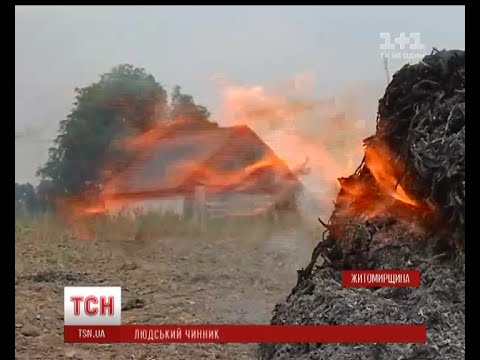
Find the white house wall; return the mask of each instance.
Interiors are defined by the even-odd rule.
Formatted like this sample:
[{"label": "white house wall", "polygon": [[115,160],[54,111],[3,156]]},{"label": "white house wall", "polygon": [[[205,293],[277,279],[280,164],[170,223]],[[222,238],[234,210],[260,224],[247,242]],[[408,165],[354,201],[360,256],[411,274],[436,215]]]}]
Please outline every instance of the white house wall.
[{"label": "white house wall", "polygon": [[[227,195],[207,195],[205,199],[202,199],[202,203],[196,204],[205,209],[204,215],[209,218],[216,217],[223,217],[231,215],[244,215],[256,213],[260,213],[272,206],[273,199],[271,195],[234,193]],[[106,202],[106,206],[111,214],[122,214],[132,216],[136,216],[150,212],[160,213],[172,213],[184,216],[184,205],[185,199],[182,195],[173,197],[154,199],[146,199],[132,200],[126,203],[116,203],[113,201]],[[204,218],[198,216],[199,208],[195,207],[195,218]]]},{"label": "white house wall", "polygon": [[163,198],[158,199],[154,198],[150,199],[142,199],[129,201],[120,205],[111,201],[105,205],[109,209],[113,209],[110,213],[118,214],[119,212],[127,215],[136,216],[150,212],[163,213],[172,213],[180,215],[183,215],[183,211],[184,197],[178,196],[173,197]]},{"label": "white house wall", "polygon": [[242,215],[251,214],[255,212],[260,212],[272,205],[272,196],[268,195],[250,194],[245,194],[238,193],[225,196],[209,196],[206,202],[208,217],[219,217],[231,215]]}]

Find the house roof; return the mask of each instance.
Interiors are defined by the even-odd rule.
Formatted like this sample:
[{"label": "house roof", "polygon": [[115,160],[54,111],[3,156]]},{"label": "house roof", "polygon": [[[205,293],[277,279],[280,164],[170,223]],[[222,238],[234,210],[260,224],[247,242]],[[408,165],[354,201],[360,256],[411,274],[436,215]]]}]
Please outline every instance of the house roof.
[{"label": "house roof", "polygon": [[286,186],[298,185],[299,181],[284,162],[276,156],[272,150],[247,126],[236,126],[232,127],[219,127],[207,129],[173,129],[165,133],[142,153],[128,169],[113,178],[110,182],[107,193],[113,193],[117,195],[148,197],[191,193],[196,185],[205,185],[208,191],[221,191],[233,190],[252,193],[263,192],[272,193],[283,191]]}]

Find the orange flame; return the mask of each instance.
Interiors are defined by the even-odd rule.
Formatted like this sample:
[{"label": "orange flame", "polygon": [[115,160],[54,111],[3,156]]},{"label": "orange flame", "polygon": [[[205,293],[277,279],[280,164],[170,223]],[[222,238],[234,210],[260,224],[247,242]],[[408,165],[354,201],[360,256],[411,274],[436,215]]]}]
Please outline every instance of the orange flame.
[{"label": "orange flame", "polygon": [[[246,165],[242,168],[234,170],[221,170],[217,168],[213,164],[188,161],[179,162],[173,165],[165,176],[169,178],[174,178],[182,174],[187,174],[194,173],[198,185],[202,184],[208,187],[207,192],[211,194],[219,192],[228,187],[233,187],[241,189],[255,184],[255,174],[260,173],[263,169],[272,168],[275,174],[283,179],[289,175],[284,172],[278,172],[279,169],[285,169],[285,163],[271,152],[266,152],[261,158]],[[85,200],[87,193],[82,196],[76,197],[68,202],[69,213],[71,223],[78,222],[93,215],[104,214],[118,211],[136,199],[135,195],[126,196],[119,194],[118,187],[125,180],[129,173],[125,174],[118,174],[109,179],[104,182],[102,190],[95,200],[88,202]],[[165,133],[160,130],[151,130],[147,133],[142,134],[135,138],[127,139],[126,145],[133,146],[137,149],[141,147],[148,147],[157,143],[157,141],[152,141],[152,135],[154,131],[158,134]],[[142,198],[142,193],[137,196]],[[292,186],[297,183],[293,181]],[[142,143],[142,139],[147,140]]]},{"label": "orange flame", "polygon": [[375,179],[378,185],[385,193],[406,204],[416,207],[421,207],[422,205],[407,194],[395,176],[394,162],[389,150],[384,144],[376,143],[377,144],[368,146],[365,152],[365,161],[366,165]]},{"label": "orange flame", "polygon": [[[352,173],[362,157],[362,141],[367,135],[367,129],[361,125],[365,122],[349,110],[357,105],[348,100],[344,108],[340,108],[332,98],[314,98],[313,79],[310,75],[296,78],[282,87],[242,86],[226,82],[222,83],[221,125],[248,125],[269,145],[278,156],[267,154],[239,170],[221,171],[208,165],[195,163],[183,162],[175,164],[167,176],[173,179],[178,175],[194,169],[199,183],[208,178],[209,190],[213,192],[230,184],[245,185],[251,174],[268,167],[276,167],[284,162],[292,169],[298,168],[308,158],[308,172],[298,172],[307,188],[311,189],[321,206],[331,203],[339,189],[338,180],[345,199],[351,203],[350,211],[372,216],[385,211],[396,200],[413,207],[422,208],[424,204],[408,195],[398,181],[392,156],[386,146],[379,144],[367,147],[365,154],[366,165],[370,171],[380,193],[372,193],[369,184],[351,179],[340,178],[342,175]],[[89,216],[117,210],[133,200],[119,197],[116,185],[123,180],[121,174],[117,174],[112,177],[104,179],[102,190],[97,201],[89,204],[79,202],[73,207],[74,219],[83,219]],[[168,131],[168,126],[162,124],[141,134],[124,139],[116,145],[132,151],[147,152],[160,141]]]},{"label": "orange flame", "polygon": [[336,98],[332,96],[322,97],[315,97],[315,78],[308,73],[276,86],[243,86],[222,79],[221,85],[222,105],[220,113],[223,121],[227,124],[246,124],[256,131],[262,138],[291,168],[295,168],[308,158],[309,172],[302,177],[302,181],[311,192],[320,207],[324,207],[326,212],[331,212],[331,201],[339,190],[337,179],[344,174],[353,172],[362,155],[362,139],[367,136],[367,129],[363,126],[365,122],[352,110],[356,108],[355,100],[347,98],[344,105],[340,107],[343,94]]},{"label": "orange flame", "polygon": [[[399,180],[396,174],[404,172],[404,166],[399,159],[395,159],[388,146],[376,139],[375,142],[370,142],[365,149],[365,165],[372,177],[373,181],[367,177],[355,174],[347,178],[339,178],[341,189],[336,202],[342,206],[337,210],[337,216],[345,218],[356,216],[361,216],[367,219],[386,213],[403,217],[419,213],[433,213],[435,209],[431,204],[424,202],[409,195],[399,182]],[[399,204],[407,206],[400,209]]]}]

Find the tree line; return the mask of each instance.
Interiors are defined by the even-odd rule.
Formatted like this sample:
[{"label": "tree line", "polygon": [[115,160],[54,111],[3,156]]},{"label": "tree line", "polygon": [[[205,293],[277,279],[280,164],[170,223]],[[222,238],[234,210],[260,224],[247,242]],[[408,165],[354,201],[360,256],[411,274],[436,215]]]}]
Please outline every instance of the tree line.
[{"label": "tree line", "polygon": [[145,132],[161,123],[175,122],[181,119],[183,126],[217,126],[210,119],[210,112],[204,107],[196,104],[192,96],[182,93],[180,86],[174,87],[169,97],[164,87],[142,68],[137,68],[127,63],[115,67],[109,72],[102,75],[98,81],[86,87],[75,89],[75,99],[73,108],[64,120],[60,121],[58,133],[49,151],[47,162],[35,172],[41,181],[36,188],[29,184],[15,184],[15,205],[16,213],[33,212],[43,212],[54,206],[54,199],[76,195],[88,190],[94,190],[99,187],[103,172],[106,168],[113,173],[128,165],[132,155],[126,147],[116,146],[115,140]]}]

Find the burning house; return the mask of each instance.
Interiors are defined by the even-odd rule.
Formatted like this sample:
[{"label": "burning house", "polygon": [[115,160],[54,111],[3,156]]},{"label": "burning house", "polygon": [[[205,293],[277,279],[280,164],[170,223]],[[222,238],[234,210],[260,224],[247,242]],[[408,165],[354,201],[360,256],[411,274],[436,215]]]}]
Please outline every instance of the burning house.
[{"label": "burning house", "polygon": [[160,212],[171,212],[187,217],[203,218],[264,213],[275,213],[281,209],[293,209],[295,205],[295,194],[303,187],[292,170],[247,126],[194,128],[183,126],[165,126],[160,132],[148,134],[148,146],[144,145],[136,158],[124,171],[114,176],[103,185],[102,200],[107,212],[125,212],[132,213],[153,211]]}]

